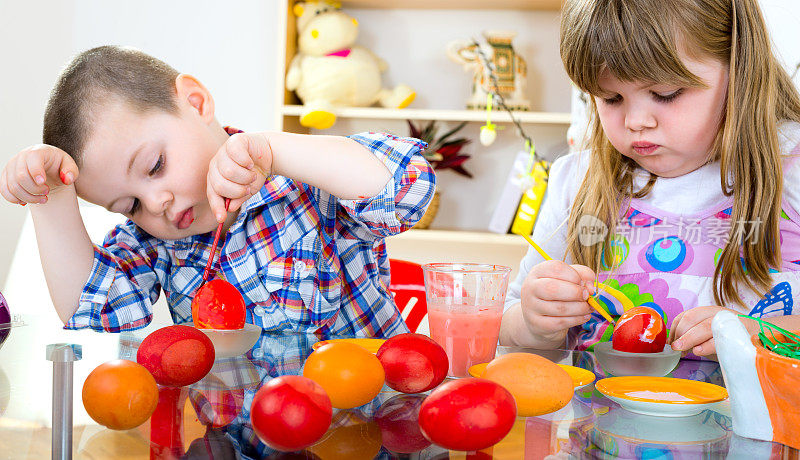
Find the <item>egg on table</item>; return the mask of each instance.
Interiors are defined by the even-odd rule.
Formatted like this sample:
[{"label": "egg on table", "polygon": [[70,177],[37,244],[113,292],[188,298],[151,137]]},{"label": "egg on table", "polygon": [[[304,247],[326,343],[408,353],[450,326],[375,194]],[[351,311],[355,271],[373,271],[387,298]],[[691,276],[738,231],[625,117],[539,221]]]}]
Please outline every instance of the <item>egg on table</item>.
[{"label": "egg on table", "polygon": [[215,356],[214,346],[207,336],[193,327],[182,325],[173,325],[161,328],[149,334],[142,342],[137,352],[137,362],[146,368],[160,385],[177,387],[190,385],[200,380],[208,374],[214,364]]},{"label": "egg on table", "polygon": [[546,358],[530,353],[509,353],[500,356],[491,361],[487,366],[481,377],[498,383],[508,390],[514,397],[516,404],[518,416],[526,417],[542,415],[556,411],[567,405],[574,395],[574,385],[573,380],[567,372],[559,366]]},{"label": "egg on table", "polygon": [[349,409],[363,405],[373,400],[381,390],[385,382],[385,371],[379,359],[373,354],[361,347],[352,343],[338,342],[323,345],[309,355],[304,364],[302,375],[314,381],[324,389],[330,397],[332,406],[338,409]]}]

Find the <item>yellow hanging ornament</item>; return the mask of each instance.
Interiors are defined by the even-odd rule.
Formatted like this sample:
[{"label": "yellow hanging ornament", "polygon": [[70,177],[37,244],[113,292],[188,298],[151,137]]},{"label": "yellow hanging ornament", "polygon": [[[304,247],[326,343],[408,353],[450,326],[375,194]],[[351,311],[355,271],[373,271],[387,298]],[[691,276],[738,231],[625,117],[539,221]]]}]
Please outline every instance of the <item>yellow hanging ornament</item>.
[{"label": "yellow hanging ornament", "polygon": [[487,94],[486,115],[486,124],[481,127],[480,130],[479,140],[482,145],[487,147],[494,143],[497,136],[496,125],[491,122],[491,112],[493,97],[493,93]]},{"label": "yellow hanging ornament", "polygon": [[528,181],[522,181],[532,185],[525,192],[522,197],[513,222],[511,228],[511,233],[523,235],[531,235],[532,231],[547,188],[549,165],[545,160],[535,161],[535,147],[526,140],[526,148],[530,153],[530,166],[528,169]]}]

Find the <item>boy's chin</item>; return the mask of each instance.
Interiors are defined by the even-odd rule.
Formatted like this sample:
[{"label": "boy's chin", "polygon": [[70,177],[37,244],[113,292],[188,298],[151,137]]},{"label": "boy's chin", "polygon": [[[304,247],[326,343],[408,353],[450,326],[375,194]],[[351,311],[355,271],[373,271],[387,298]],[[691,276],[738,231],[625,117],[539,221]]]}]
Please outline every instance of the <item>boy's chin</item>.
[{"label": "boy's chin", "polygon": [[176,227],[170,228],[156,228],[150,229],[135,222],[142,229],[153,237],[163,240],[177,240],[193,236],[207,233],[216,230],[216,225],[205,225],[196,222],[184,229],[180,229]]}]

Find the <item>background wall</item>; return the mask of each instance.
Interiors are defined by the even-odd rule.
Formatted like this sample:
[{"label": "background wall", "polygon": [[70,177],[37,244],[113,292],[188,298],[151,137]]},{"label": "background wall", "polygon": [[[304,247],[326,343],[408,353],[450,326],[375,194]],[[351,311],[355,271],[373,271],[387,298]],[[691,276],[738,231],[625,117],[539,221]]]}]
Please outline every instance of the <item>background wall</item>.
[{"label": "background wall", "polygon": [[[247,130],[262,129],[273,126],[275,39],[277,7],[273,0],[238,0],[234,2],[199,0],[112,2],[100,0],[0,0],[0,48],[3,58],[0,74],[0,167],[23,147],[41,141],[41,121],[46,99],[60,68],[77,52],[102,44],[129,44],[161,58],[182,71],[197,75],[215,95],[219,119]],[[420,94],[420,104],[429,104],[432,98],[445,98],[441,107],[458,108],[468,91],[469,76],[457,65],[444,60],[432,61],[430,57],[439,52],[425,37],[444,39],[473,37],[486,28],[510,28],[520,32],[515,44],[529,61],[529,94],[536,110],[568,111],[568,86],[563,82],[545,82],[547,91],[536,90],[544,80],[562,72],[557,61],[557,14],[470,13],[357,10],[357,16],[364,26],[360,42],[369,46],[393,65],[389,83],[403,81],[430,90]],[[518,143],[508,127],[490,152],[482,150],[476,142],[466,150],[475,156],[466,165],[477,177],[469,180],[446,171],[439,180],[447,192],[435,225],[475,229],[492,214],[489,206],[470,207],[471,197],[500,193],[496,185],[502,183]],[[793,68],[800,59],[800,3],[796,0],[761,0],[777,49],[787,66]],[[4,281],[27,209],[0,202],[0,287]],[[558,134],[551,128],[529,128],[536,138],[554,140],[539,145],[541,151],[551,156],[559,153]],[[407,131],[401,122],[365,129],[388,129],[402,134]],[[355,123],[340,123],[336,129],[351,132],[364,128]],[[470,124],[464,133],[476,139],[479,124]],[[373,17],[379,14],[391,15],[389,19]],[[492,195],[480,202],[494,203]],[[373,27],[380,21],[382,28]]]},{"label": "background wall", "polygon": [[[759,0],[760,4],[768,25],[777,52],[790,74],[795,72],[795,68],[800,62],[800,1],[794,0]],[[800,87],[800,72],[794,78],[795,83]]]},{"label": "background wall", "polygon": [[[465,10],[396,10],[350,9],[349,13],[359,20],[359,43],[364,44],[390,64],[383,83],[388,88],[403,82],[417,90],[417,97],[410,107],[445,109],[463,109],[471,92],[472,74],[446,56],[446,45],[455,40],[475,40],[484,44],[483,30],[508,30],[517,32],[512,42],[516,52],[525,59],[528,72],[525,93],[531,104],[531,110],[545,112],[570,112],[571,87],[560,60],[558,41],[560,15],[551,11]],[[501,124],[497,141],[487,148],[477,142],[481,122],[470,122],[457,135],[474,140],[461,150],[471,156],[463,166],[475,176],[469,179],[450,170],[437,171],[437,189],[441,194],[439,210],[430,228],[486,231],[493,212],[499,200],[502,188],[516,155],[523,147],[523,142],[511,124]],[[542,125],[524,124],[524,130],[536,143],[538,152],[551,160],[566,151],[566,125]],[[408,136],[409,130],[405,120],[364,120],[342,119],[326,132],[340,134],[379,130]],[[438,122],[440,134],[455,126],[457,122]]]}]

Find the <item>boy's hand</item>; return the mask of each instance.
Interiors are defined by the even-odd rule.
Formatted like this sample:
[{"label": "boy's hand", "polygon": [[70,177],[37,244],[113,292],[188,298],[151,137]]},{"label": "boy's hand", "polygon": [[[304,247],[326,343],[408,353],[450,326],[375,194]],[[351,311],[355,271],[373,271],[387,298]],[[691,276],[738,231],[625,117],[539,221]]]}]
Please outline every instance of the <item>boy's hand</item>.
[{"label": "boy's hand", "polygon": [[0,175],[0,194],[11,203],[24,205],[28,203],[46,203],[49,194],[64,186],[73,184],[78,177],[79,171],[75,162],[65,151],[52,146],[40,144],[25,148],[10,160]]},{"label": "boy's hand", "polygon": [[207,195],[211,209],[218,222],[224,222],[226,214],[224,200],[228,197],[231,201],[228,211],[235,211],[251,196],[257,192],[265,183],[267,175],[271,174],[272,164],[272,151],[267,137],[262,133],[238,133],[229,137],[211,160],[207,180]]},{"label": "boy's hand", "polygon": [[[720,306],[703,306],[679,313],[672,322],[667,342],[672,344],[673,349],[681,351],[690,351],[698,356],[708,356],[716,354],[716,350],[711,327],[713,318],[719,311],[727,310],[737,315],[740,313]],[[751,319],[742,321],[750,335],[758,332],[758,325]]]},{"label": "boy's hand", "polygon": [[523,283],[521,290],[521,308],[523,317],[531,333],[544,341],[553,342],[562,341],[568,328],[585,323],[590,318],[591,308],[587,302],[588,297],[594,292],[595,273],[589,268],[581,265],[570,265],[558,260],[543,261],[533,267]]}]

